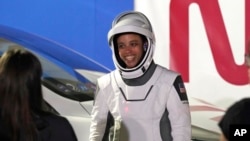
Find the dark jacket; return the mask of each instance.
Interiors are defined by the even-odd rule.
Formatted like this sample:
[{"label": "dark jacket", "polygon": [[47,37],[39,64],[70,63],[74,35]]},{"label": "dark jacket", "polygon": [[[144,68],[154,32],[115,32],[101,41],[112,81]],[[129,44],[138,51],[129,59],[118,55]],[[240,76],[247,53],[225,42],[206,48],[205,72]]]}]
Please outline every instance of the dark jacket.
[{"label": "dark jacket", "polygon": [[[34,118],[36,125],[37,128],[39,132],[39,137],[38,141],[77,141],[77,139],[73,129],[71,125],[67,119],[63,117],[52,114],[48,114],[41,116],[37,116]],[[0,141],[10,141],[11,134],[10,136],[10,134],[4,125],[3,121],[0,117]],[[20,134],[20,141],[25,141],[25,137],[22,136],[22,134]]]}]

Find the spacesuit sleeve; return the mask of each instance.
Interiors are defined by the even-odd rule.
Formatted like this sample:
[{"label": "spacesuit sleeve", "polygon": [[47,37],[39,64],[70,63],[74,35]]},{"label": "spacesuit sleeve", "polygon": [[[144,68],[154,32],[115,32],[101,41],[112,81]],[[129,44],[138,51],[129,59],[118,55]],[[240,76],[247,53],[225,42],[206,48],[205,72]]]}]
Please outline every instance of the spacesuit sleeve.
[{"label": "spacesuit sleeve", "polygon": [[107,121],[108,113],[108,109],[104,95],[105,94],[101,88],[100,90],[98,83],[97,86],[97,90],[96,90],[94,103],[91,115],[91,119],[90,132],[89,141],[102,141],[102,139],[104,135]]},{"label": "spacesuit sleeve", "polygon": [[188,99],[185,87],[182,79],[181,76],[177,76],[170,91],[169,97],[167,103],[167,108],[169,112],[169,117],[171,125],[171,132],[173,139],[173,141],[190,141],[191,139],[191,118],[189,106]]}]

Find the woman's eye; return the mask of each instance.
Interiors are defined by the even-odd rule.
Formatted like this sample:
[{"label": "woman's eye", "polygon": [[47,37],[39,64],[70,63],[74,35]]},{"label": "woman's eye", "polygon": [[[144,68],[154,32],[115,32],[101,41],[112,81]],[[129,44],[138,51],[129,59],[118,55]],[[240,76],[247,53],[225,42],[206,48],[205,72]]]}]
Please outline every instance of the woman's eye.
[{"label": "woman's eye", "polygon": [[124,48],[124,45],[118,45],[118,48]]},{"label": "woman's eye", "polygon": [[131,46],[134,47],[138,45],[138,43],[131,43]]}]

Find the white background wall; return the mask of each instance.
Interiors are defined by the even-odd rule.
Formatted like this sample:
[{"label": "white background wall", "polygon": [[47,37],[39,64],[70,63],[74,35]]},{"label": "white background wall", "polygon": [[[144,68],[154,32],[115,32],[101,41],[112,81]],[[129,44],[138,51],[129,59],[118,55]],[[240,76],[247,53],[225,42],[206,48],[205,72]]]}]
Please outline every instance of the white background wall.
[{"label": "white background wall", "polygon": [[[190,82],[185,84],[188,94],[191,106],[197,106],[201,108],[199,112],[195,111],[192,111],[192,120],[193,124],[215,131],[220,132],[217,126],[217,123],[220,117],[224,114],[224,110],[234,102],[239,99],[250,96],[250,85],[234,85],[227,82],[221,78],[216,69],[211,50],[208,41],[199,9],[198,5],[192,4],[189,8],[189,15],[190,41],[189,39],[190,46],[189,50],[190,70]],[[146,14],[151,21],[155,32],[156,38],[155,61],[160,64],[168,68],[169,66],[169,6],[170,0],[159,0],[155,1],[149,0],[135,0],[135,9]],[[245,35],[245,1],[241,0],[236,1],[234,0],[219,0],[220,7],[230,43],[236,63],[240,64],[244,63]],[[210,110],[206,111],[205,110],[204,106],[210,107]],[[212,107],[218,108],[216,110],[212,109]]]}]

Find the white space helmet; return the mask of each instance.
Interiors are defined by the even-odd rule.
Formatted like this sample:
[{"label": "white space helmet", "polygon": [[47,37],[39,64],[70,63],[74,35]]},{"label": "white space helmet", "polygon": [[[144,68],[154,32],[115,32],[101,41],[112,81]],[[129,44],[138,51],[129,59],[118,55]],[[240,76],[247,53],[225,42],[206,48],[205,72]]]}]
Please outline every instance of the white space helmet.
[{"label": "white space helmet", "polygon": [[[128,11],[130,12],[126,12],[122,13],[115,18],[112,24],[112,27],[108,33],[108,41],[113,53],[113,60],[115,65],[120,71],[122,77],[128,79],[136,78],[142,76],[146,71],[151,63],[153,59],[153,56],[155,41],[154,33],[150,22],[146,16],[143,13],[135,11]],[[116,45],[114,39],[115,35],[120,34],[122,33],[136,33],[145,36],[148,42],[146,47],[145,54],[143,58],[140,63],[136,66],[132,68],[126,68],[125,64],[124,63],[120,58],[118,52],[118,48],[114,45]]]}]

